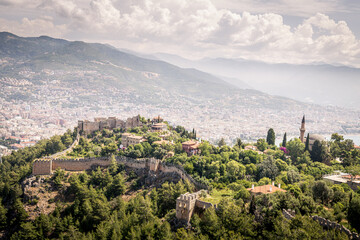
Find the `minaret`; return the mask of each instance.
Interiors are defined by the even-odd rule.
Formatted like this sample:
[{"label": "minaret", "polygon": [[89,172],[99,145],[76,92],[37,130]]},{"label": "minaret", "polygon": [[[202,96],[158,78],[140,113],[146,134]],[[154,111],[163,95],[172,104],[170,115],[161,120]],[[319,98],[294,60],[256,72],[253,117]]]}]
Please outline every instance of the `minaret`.
[{"label": "minaret", "polygon": [[303,117],[300,130],[300,138],[301,142],[303,142],[304,144],[305,140],[304,142],[305,127],[305,115],[303,115]]}]

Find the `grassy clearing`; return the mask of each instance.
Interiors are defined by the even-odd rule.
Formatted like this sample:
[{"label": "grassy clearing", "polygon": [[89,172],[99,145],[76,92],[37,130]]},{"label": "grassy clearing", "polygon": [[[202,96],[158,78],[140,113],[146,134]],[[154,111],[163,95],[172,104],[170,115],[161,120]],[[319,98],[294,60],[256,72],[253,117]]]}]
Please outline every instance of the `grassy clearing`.
[{"label": "grassy clearing", "polygon": [[226,198],[228,197],[233,198],[235,194],[236,193],[229,189],[213,189],[210,194],[209,196],[208,194],[206,198],[201,198],[200,200],[208,202],[215,204],[216,204],[220,203],[221,199]]}]

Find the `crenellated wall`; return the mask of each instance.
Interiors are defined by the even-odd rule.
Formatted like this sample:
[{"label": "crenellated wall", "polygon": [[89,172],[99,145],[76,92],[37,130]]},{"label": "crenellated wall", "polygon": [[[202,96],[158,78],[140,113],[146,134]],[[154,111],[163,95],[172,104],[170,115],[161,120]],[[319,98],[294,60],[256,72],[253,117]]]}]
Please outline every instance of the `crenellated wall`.
[{"label": "crenellated wall", "polygon": [[[111,161],[110,157],[98,157],[96,158],[70,159],[45,159],[47,160],[39,159],[34,161],[33,166],[33,175],[46,174],[51,174],[55,169],[60,168],[69,171],[79,171],[88,170],[95,166],[100,166],[105,167],[111,165]],[[117,162],[122,163],[127,167],[131,168],[142,169],[147,169],[152,172],[175,173],[179,175],[181,179],[186,180],[195,185],[196,189],[207,189],[207,186],[198,182],[185,172],[185,171],[181,166],[164,163],[161,160],[153,158],[145,159],[135,159],[123,156],[116,156],[115,158]]]},{"label": "crenellated wall", "polygon": [[110,158],[91,158],[87,159],[53,159],[52,162],[52,170],[56,170],[58,168],[65,169],[63,170],[70,171],[80,171],[87,170],[92,168],[92,166],[103,166],[105,167],[111,165],[111,161]]},{"label": "crenellated wall", "polygon": [[[316,216],[311,216],[311,218],[319,223],[323,228],[328,229],[335,229],[345,233],[349,238],[350,239],[360,239],[359,235],[356,233],[352,232],[348,229],[342,225],[336,222],[326,219],[322,217],[318,216],[314,215]],[[283,214],[286,219],[290,220],[295,217],[295,212],[290,210],[287,210],[283,209]]]},{"label": "crenellated wall", "polygon": [[177,198],[176,203],[176,215],[177,219],[181,219],[187,221],[185,222],[189,222],[193,213],[197,199],[199,198],[200,192],[201,191],[194,193],[188,193],[182,194]]},{"label": "crenellated wall", "polygon": [[196,203],[196,207],[202,209],[206,209],[212,207],[214,207],[216,210],[217,206],[216,204],[213,204],[209,202],[202,201],[197,199]]},{"label": "crenellated wall", "polygon": [[347,234],[350,239],[360,239],[359,235],[356,233],[352,232],[348,229],[342,225],[338,223],[334,222],[319,216],[311,216],[313,220],[317,221],[323,228],[330,229],[336,229]]},{"label": "crenellated wall", "polygon": [[212,207],[217,208],[217,206],[211,203],[199,200],[201,192],[205,191],[207,190],[200,190],[200,191],[193,193],[188,193],[182,194],[177,198],[176,203],[176,215],[177,219],[186,220],[184,221],[189,222],[195,209],[195,208],[204,209],[204,210]]},{"label": "crenellated wall", "polygon": [[200,190],[201,189],[208,189],[208,187],[204,184],[200,183],[195,180],[188,174],[186,172],[183,168],[182,166],[170,164],[168,163],[163,163],[159,165],[159,170],[165,172],[175,172],[180,175],[183,180],[186,180],[195,185],[196,189]]},{"label": "crenellated wall", "polygon": [[101,118],[95,118],[93,122],[86,120],[79,120],[78,123],[78,127],[79,131],[81,131],[86,134],[90,134],[96,131],[105,129],[124,128],[128,129],[130,128],[142,126],[142,122],[140,120],[140,115],[129,118],[125,121],[115,118],[117,117]]},{"label": "crenellated wall", "polygon": [[[34,161],[33,166],[33,175],[51,174],[55,170],[59,168],[69,171],[79,171],[88,170],[96,166],[100,166],[105,167],[110,166],[112,162],[110,157],[97,157],[99,158],[76,159],[45,159],[47,160],[39,159]],[[123,163],[126,167],[138,169],[146,169],[150,172],[175,173],[179,175],[181,179],[186,180],[194,184],[197,189],[207,189],[207,186],[197,182],[189,175],[185,171],[181,166],[163,163],[161,160],[153,158],[145,159],[135,159],[123,156],[115,156],[116,162]],[[180,195],[176,201],[176,218],[189,222],[195,208],[206,209],[210,207],[215,207],[217,206],[207,202],[201,201],[199,199],[201,191],[193,193],[188,193]]]},{"label": "crenellated wall", "polygon": [[33,165],[33,169],[32,174],[35,175],[47,175],[52,173],[52,160],[42,159],[40,160],[38,160],[34,161]]}]

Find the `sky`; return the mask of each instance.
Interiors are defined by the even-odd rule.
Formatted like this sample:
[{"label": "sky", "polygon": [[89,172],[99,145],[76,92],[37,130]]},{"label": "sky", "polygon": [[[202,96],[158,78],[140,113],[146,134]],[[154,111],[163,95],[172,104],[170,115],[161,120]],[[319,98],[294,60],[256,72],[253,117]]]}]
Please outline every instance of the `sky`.
[{"label": "sky", "polygon": [[211,58],[238,58],[276,63],[306,64],[321,63],[350,66],[360,68],[360,0],[354,0],[166,0],[30,0],[0,0],[0,31],[7,31],[20,36],[35,36],[46,35],[51,37],[92,42],[107,43],[119,48],[127,49],[146,54],[160,52],[174,54],[190,59]]}]

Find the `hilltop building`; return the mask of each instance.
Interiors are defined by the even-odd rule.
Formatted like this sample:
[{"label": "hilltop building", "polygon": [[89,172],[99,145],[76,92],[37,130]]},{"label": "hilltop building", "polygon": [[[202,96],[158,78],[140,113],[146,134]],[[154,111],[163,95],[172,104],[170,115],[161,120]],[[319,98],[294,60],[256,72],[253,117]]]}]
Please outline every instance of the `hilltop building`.
[{"label": "hilltop building", "polygon": [[156,123],[151,126],[151,131],[154,132],[159,132],[166,131],[167,129],[167,124],[160,122],[162,123]]},{"label": "hilltop building", "polygon": [[140,115],[131,118],[129,118],[125,121],[115,118],[117,117],[101,118],[95,118],[93,122],[86,120],[79,120],[78,123],[78,131],[84,134],[90,134],[96,131],[105,129],[109,129],[111,130],[117,128],[129,129],[131,128],[138,127],[142,126],[142,122],[140,120]]},{"label": "hilltop building", "polygon": [[[311,151],[315,141],[320,141],[320,142],[325,140],[326,139],[322,136],[317,134],[309,134],[309,150]],[[305,116],[304,114],[301,124],[300,133],[300,137],[301,142],[306,143],[307,136],[306,138],[305,136],[305,130],[306,132],[305,125]]]},{"label": "hilltop building", "polygon": [[182,144],[182,148],[188,155],[189,156],[193,155],[200,154],[201,150],[199,149],[200,143],[197,141],[190,140],[190,141],[183,142]]},{"label": "hilltop building", "polygon": [[121,144],[126,148],[131,145],[141,144],[140,143],[148,140],[146,140],[146,139],[141,136],[137,136],[130,133],[123,133],[122,135]]},{"label": "hilltop building", "polygon": [[359,186],[360,186],[360,177],[359,175],[353,176],[351,174],[344,172],[338,171],[334,171],[332,174],[324,175],[322,178],[334,184],[340,184],[344,183],[346,184],[355,191],[357,191]]},{"label": "hilltop building", "polygon": [[163,118],[160,117],[160,115],[158,116],[153,118],[152,120],[152,124],[161,123],[163,122]]}]

